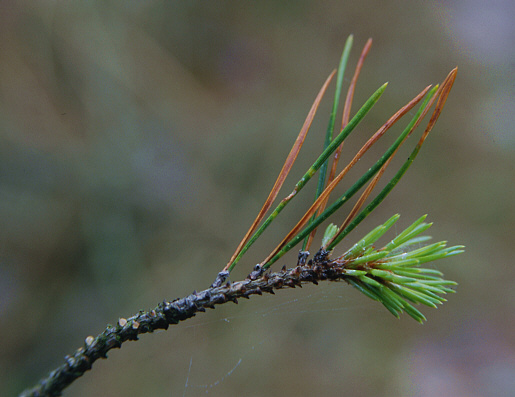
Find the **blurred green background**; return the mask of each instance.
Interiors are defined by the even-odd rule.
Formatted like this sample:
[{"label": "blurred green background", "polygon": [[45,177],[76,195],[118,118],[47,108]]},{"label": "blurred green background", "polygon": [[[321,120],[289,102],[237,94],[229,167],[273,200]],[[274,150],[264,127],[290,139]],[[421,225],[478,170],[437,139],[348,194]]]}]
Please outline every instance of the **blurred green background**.
[{"label": "blurred green background", "polygon": [[[387,200],[343,245],[342,249],[397,211],[402,215],[396,231],[428,212],[433,238],[467,246],[466,254],[434,264],[459,285],[458,290],[439,310],[422,308],[429,321],[422,327],[406,315],[397,321],[383,308],[343,283],[309,286],[222,307],[112,352],[64,393],[70,396],[210,395],[281,396],[299,395],[406,396],[509,396],[515,388],[514,278],[515,172],[515,82],[515,4],[511,1],[303,1],[293,2],[176,1],[60,2],[2,1],[0,5],[0,386],[5,395],[15,395],[63,362],[63,357],[81,346],[86,336],[99,334],[106,324],[209,285],[229,258],[266,197],[320,86],[338,62],[347,35],[356,35],[347,80],[365,41],[372,36],[374,43],[357,87],[354,110],[384,81],[391,83],[381,100],[344,148],[348,157],[382,122],[429,83],[439,83],[454,66],[459,65],[458,77],[444,113],[414,165]],[[305,209],[314,192],[308,189],[240,263],[231,278],[242,279],[273,247]],[[287,192],[321,148],[331,100],[325,99],[284,192]],[[362,163],[363,170],[396,135],[392,131]],[[295,264],[293,254],[278,266]]]}]

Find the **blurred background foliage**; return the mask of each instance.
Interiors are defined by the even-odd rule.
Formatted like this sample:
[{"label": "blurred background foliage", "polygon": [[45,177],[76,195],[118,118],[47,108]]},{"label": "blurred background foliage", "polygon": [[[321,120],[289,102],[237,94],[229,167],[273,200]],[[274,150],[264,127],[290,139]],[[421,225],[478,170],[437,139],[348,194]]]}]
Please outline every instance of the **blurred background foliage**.
[{"label": "blurred background foliage", "polygon": [[[458,77],[444,113],[413,167],[372,218],[350,235],[347,246],[394,213],[402,213],[399,230],[426,212],[435,223],[429,234],[467,247],[466,254],[435,264],[449,278],[459,282],[458,293],[437,311],[424,308],[429,321],[422,327],[406,316],[398,320],[345,284],[324,284],[222,307],[160,334],[146,336],[112,353],[66,391],[71,396],[205,395],[348,395],[359,396],[510,395],[515,386],[514,280],[515,168],[514,2],[506,0],[389,1],[348,2],[303,0],[298,2],[170,1],[109,1],[55,2],[1,1],[0,11],[0,385],[7,396],[30,386],[109,322],[209,285],[225,264],[263,202],[322,82],[337,64],[347,35],[355,34],[352,66],[368,36],[375,40],[357,87],[354,110],[383,82],[390,81],[386,94],[343,150],[349,155],[394,112],[428,84],[439,82],[458,64]],[[308,191],[241,261],[232,278],[243,278],[286,232],[313,197]],[[320,152],[331,100],[324,101],[290,181],[295,181]],[[294,265],[292,255],[279,264]]]}]

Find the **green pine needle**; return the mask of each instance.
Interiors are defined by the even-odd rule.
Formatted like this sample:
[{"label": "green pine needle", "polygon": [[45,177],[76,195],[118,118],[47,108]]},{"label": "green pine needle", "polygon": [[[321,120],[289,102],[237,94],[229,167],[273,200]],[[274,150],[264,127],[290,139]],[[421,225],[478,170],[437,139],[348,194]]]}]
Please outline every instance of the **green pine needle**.
[{"label": "green pine needle", "polygon": [[332,262],[341,264],[346,270],[347,281],[367,296],[382,303],[389,311],[397,317],[404,311],[420,323],[426,319],[412,304],[421,304],[435,308],[447,300],[440,295],[455,292],[448,286],[457,286],[456,282],[443,279],[440,271],[433,269],[429,269],[418,267],[424,263],[445,258],[463,252],[463,246],[446,247],[446,242],[440,242],[422,246],[409,250],[412,246],[422,244],[429,239],[419,235],[429,228],[432,224],[424,222],[426,215],[420,218],[382,248],[376,249],[373,245],[400,217],[396,215],[383,224],[375,228],[345,253]]},{"label": "green pine needle", "polygon": [[[350,35],[347,39],[340,61],[338,69],[335,93],[332,110],[330,116],[323,148],[325,151],[333,139],[336,116],[338,109],[344,79],[344,75],[353,43],[353,35]],[[317,189],[315,195],[315,200],[319,197],[323,190],[325,185],[328,165],[328,160],[324,160],[326,161],[321,165],[319,175]],[[307,245],[308,237],[306,237],[303,244],[303,250],[305,250]],[[316,216],[314,214],[311,220],[314,220]]]},{"label": "green pine needle", "polygon": [[334,237],[338,232],[339,230],[338,226],[334,225],[333,223],[329,224],[324,233],[324,235],[322,239],[322,249],[325,249],[327,245]]}]

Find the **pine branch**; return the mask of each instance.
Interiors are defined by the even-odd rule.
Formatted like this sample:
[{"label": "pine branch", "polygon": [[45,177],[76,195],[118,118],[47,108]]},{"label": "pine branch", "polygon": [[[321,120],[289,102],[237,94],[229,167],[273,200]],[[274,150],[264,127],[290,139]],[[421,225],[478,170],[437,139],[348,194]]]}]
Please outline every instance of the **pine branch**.
[{"label": "pine branch", "polygon": [[[452,70],[440,86],[428,86],[391,117],[365,144],[335,178],[334,169],[328,182],[325,177],[329,157],[335,153],[337,158],[344,141],[378,101],[386,88],[385,83],[373,94],[349,121],[350,103],[358,75],[371,42],[366,45],[354,76],[344,110],[343,127],[337,136],[332,138],[335,115],[343,82],[343,74],[352,42],[349,37],[337,72],[333,72],[320,90],[301,130],[272,189],[261,210],[229,261],[209,288],[170,302],[164,301],[151,311],[142,311],[129,318],[119,318],[117,325],[108,325],[98,337],[88,336],[83,346],[72,355],[65,357],[65,363],[51,373],[34,387],[23,392],[20,396],[59,396],[66,387],[89,370],[98,358],[106,358],[111,349],[120,348],[124,342],[138,339],[139,335],[170,327],[214,306],[230,302],[238,303],[238,299],[298,286],[308,283],[317,284],[322,281],[345,281],[368,297],[381,303],[397,318],[403,311],[420,323],[427,319],[413,304],[435,307],[445,301],[442,295],[453,292],[454,281],[445,280],[440,271],[419,267],[424,263],[452,256],[463,252],[463,246],[446,247],[445,242],[424,245],[429,237],[419,235],[430,227],[423,216],[379,250],[374,244],[399,220],[399,215],[395,215],[369,233],[341,255],[333,257],[333,252],[344,238],[383,201],[411,165],[440,115],[456,78],[457,69]],[[246,279],[238,282],[227,282],[230,273],[251,245],[319,170],[320,176],[314,202],[293,228],[270,254],[256,266]],[[337,77],[336,93],[323,151],[294,187],[292,192],[266,217],[299,153],[324,93],[335,73]],[[347,173],[379,139],[420,102],[420,107],[395,141],[374,164],[337,199],[326,207],[330,195]],[[368,184],[340,227],[331,224],[326,228],[319,251],[308,261],[309,251],[300,251],[296,266],[271,273],[270,266],[304,239],[306,247],[320,224],[326,220],[367,184]],[[420,124],[434,103],[435,107],[421,137],[409,156],[386,186],[362,209],[400,147]]]},{"label": "pine branch", "polygon": [[[65,357],[65,363],[39,382],[37,386],[22,393],[21,396],[60,396],[63,389],[92,368],[93,363],[101,358],[105,359],[110,350],[121,347],[124,342],[137,340],[140,335],[163,329],[193,317],[199,312],[229,302],[238,303],[238,299],[266,293],[274,294],[276,290],[299,287],[308,283],[318,284],[323,281],[345,281],[373,299],[379,301],[398,318],[403,310],[421,323],[426,318],[407,301],[433,306],[444,301],[438,294],[454,292],[450,287],[456,282],[440,279],[441,273],[433,269],[419,269],[418,264],[462,253],[462,246],[446,248],[443,242],[408,252],[399,250],[424,240],[416,236],[431,226],[422,222],[426,217],[421,218],[380,250],[373,250],[373,244],[399,219],[398,214],[382,225],[376,228],[340,257],[332,259],[327,251],[321,250],[306,264],[301,261],[295,267],[277,272],[267,272],[258,264],[245,280],[219,285],[220,279],[207,289],[170,302],[164,301],[151,311],[142,311],[129,318],[119,318],[117,325],[108,325],[104,331],[96,337],[88,336],[83,346],[73,354]],[[334,225],[330,225],[326,234],[334,232]]]}]

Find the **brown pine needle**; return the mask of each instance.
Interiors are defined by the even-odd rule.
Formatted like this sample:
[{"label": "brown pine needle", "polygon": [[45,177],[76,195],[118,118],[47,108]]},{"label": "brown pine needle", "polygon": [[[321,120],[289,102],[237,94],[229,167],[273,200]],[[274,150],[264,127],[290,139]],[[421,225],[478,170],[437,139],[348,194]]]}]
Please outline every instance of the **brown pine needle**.
[{"label": "brown pine needle", "polygon": [[442,84],[437,93],[434,97],[438,97],[438,99],[434,110],[426,129],[420,139],[419,144],[420,145],[423,143],[429,133],[432,129],[436,123],[442,111],[455,80],[457,75],[457,67],[450,72]]},{"label": "brown pine needle", "polygon": [[238,246],[224,270],[228,270],[235,259],[249,240],[272,205],[278,194],[298,155],[306,137],[320,103],[330,82],[337,71],[333,70],[320,90],[310,110],[304,123],[288,156],[268,197],[253,223],[244,237]]},{"label": "brown pine needle", "polygon": [[[347,93],[343,111],[342,122],[342,129],[349,123],[351,108],[356,85],[365,60],[370,50],[372,43],[372,39],[369,38],[363,49],[359,59]],[[336,170],[343,146],[343,142],[336,150],[333,157],[333,160],[326,186],[328,186],[333,180],[336,174]],[[310,234],[306,246],[306,250],[308,250],[316,233],[316,228]],[[319,208],[317,215],[321,214],[324,210],[327,204],[327,199]]]},{"label": "brown pine needle", "polygon": [[418,146],[421,146],[436,123],[442,111],[448,96],[451,90],[455,80],[457,73],[458,68],[456,67],[451,71],[440,86],[434,96],[430,100],[419,118],[411,130],[407,137],[416,129],[427,114],[436,100],[437,103],[426,128],[419,141]]},{"label": "brown pine needle", "polygon": [[356,85],[362,68],[365,60],[371,48],[372,43],[372,39],[369,38],[363,49],[357,64],[354,75],[351,81],[347,94],[343,112],[342,121],[342,129],[348,124],[350,117],[350,113],[354,94]]},{"label": "brown pine needle", "polygon": [[[367,55],[370,50],[372,43],[372,39],[370,38],[365,45],[363,49],[357,64],[355,72],[348,90],[344,107],[343,115],[342,120],[342,129],[348,124],[350,117],[350,113],[354,94],[356,85],[362,68]],[[343,146],[343,144],[338,147],[335,153],[334,158],[332,165],[330,174],[328,180],[328,184],[333,180],[336,174],[336,170],[339,160]],[[321,210],[323,211],[323,207]]]}]

